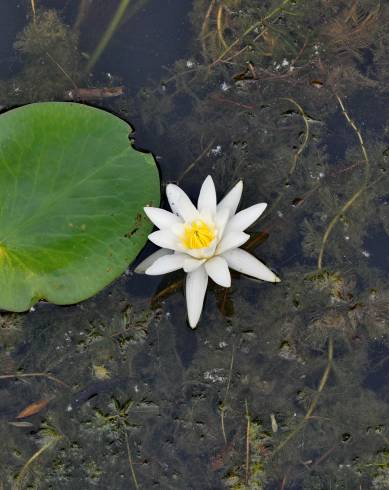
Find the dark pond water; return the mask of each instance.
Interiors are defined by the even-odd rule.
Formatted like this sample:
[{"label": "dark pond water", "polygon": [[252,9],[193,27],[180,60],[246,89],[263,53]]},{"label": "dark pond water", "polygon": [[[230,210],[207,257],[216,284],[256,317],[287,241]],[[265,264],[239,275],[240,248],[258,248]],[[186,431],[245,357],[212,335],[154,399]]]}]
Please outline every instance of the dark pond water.
[{"label": "dark pond water", "polygon": [[[41,302],[26,314],[1,313],[0,323],[0,489],[166,489],[361,490],[389,488],[389,258],[389,193],[388,189],[389,139],[388,107],[389,93],[389,3],[369,0],[131,0],[106,48],[91,65],[90,58],[121,2],[117,0],[3,0],[0,6],[0,104],[4,110],[33,101],[64,100],[72,84],[87,90],[81,101],[113,112],[135,126],[135,145],[156,155],[163,185],[177,181],[195,200],[204,177],[212,174],[220,197],[239,179],[244,179],[243,208],[257,202],[268,202],[267,212],[253,228],[249,249],[282,278],[277,286],[234,274],[230,290],[210,284],[198,329],[191,330],[187,324],[182,272],[153,277],[134,274],[133,268],[95,297],[74,306],[59,307]],[[116,89],[116,97],[87,95],[92,88]],[[155,249],[148,243],[136,263]]]}]

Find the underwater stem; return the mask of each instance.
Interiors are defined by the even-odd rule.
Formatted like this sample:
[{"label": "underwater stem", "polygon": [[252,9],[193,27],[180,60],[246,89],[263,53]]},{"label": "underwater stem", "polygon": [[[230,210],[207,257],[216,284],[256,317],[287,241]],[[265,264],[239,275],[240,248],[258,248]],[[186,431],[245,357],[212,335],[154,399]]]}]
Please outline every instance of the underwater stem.
[{"label": "underwater stem", "polygon": [[207,37],[208,31],[209,20],[215,4],[217,0],[211,0],[210,4],[208,8],[202,25],[200,37],[202,46],[202,50],[204,59],[207,59],[206,52],[205,38]]},{"label": "underwater stem", "polygon": [[[281,98],[281,100],[286,100],[294,104],[299,111],[304,121],[305,129],[304,138],[302,143],[298,150],[294,153],[292,163],[289,170],[287,175],[287,179],[285,185],[288,184],[290,176],[293,174],[296,168],[298,160],[305,148],[308,142],[310,130],[309,129],[309,122],[304,110],[300,104],[296,101],[289,97]],[[276,208],[283,197],[286,191],[286,187],[284,186],[284,189],[280,192],[278,196],[272,204],[270,210],[272,210]]]},{"label": "underwater stem", "polygon": [[214,141],[213,138],[211,141],[196,159],[190,164],[188,166],[180,176],[177,180],[177,183],[181,181],[187,173],[189,173],[202,158],[209,152],[213,145]]},{"label": "underwater stem", "polygon": [[247,425],[246,426],[246,454],[245,475],[245,481],[246,487],[249,483],[250,473],[250,436],[251,420],[248,408],[247,400],[245,400],[246,414]]},{"label": "underwater stem", "polygon": [[33,377],[45,377],[62,385],[68,387],[69,385],[57,378],[47,373],[19,373],[17,374],[12,374],[0,375],[0,379],[10,379],[14,378]]},{"label": "underwater stem", "polygon": [[31,464],[59,440],[63,438],[63,436],[59,434],[53,438],[32,455],[29,459],[23,466],[21,470],[17,476],[15,484],[15,490],[18,490],[22,488],[23,481]]},{"label": "underwater stem", "polygon": [[227,444],[227,439],[225,429],[224,419],[224,415],[227,409],[226,406],[226,401],[228,397],[229,393],[233,366],[234,362],[234,344],[232,348],[232,349],[230,365],[229,369],[229,373],[226,390],[224,398],[222,403],[220,407],[221,427],[222,433],[225,444]]},{"label": "underwater stem", "polygon": [[88,74],[91,71],[106,48],[118,27],[122,19],[129,4],[130,0],[121,0],[121,1],[116,11],[95,50],[89,60],[85,70]]},{"label": "underwater stem", "polygon": [[330,222],[325,232],[323,237],[317,265],[318,270],[322,270],[322,262],[326,244],[333,228],[341,217],[361,195],[367,187],[369,176],[369,170],[370,164],[368,156],[362,135],[360,131],[345,109],[343,102],[337,94],[335,94],[344,116],[349,124],[355,132],[358,138],[363,156],[365,161],[365,179],[362,185],[340,209]]},{"label": "underwater stem", "polygon": [[321,394],[328,380],[332,365],[334,348],[333,347],[333,341],[332,337],[329,337],[328,344],[327,366],[324,371],[321,379],[316,393],[303,419],[297,426],[273,451],[272,456],[273,457],[293,438],[297,435],[311,417],[316,407],[319,400]]},{"label": "underwater stem", "polygon": [[35,0],[31,0],[31,8],[33,16],[33,21],[36,22],[36,7]]},{"label": "underwater stem", "polygon": [[131,476],[136,490],[139,490],[139,485],[136,476],[135,471],[133,465],[131,453],[129,445],[129,442],[127,432],[125,431],[126,444],[128,457],[129,467],[130,465]]},{"label": "underwater stem", "polygon": [[[222,53],[210,66],[211,67],[218,63],[222,61],[226,54],[228,54],[234,47],[240,43],[242,39],[252,32],[258,27],[263,25],[264,22],[268,20],[282,10],[283,10],[284,6],[290,2],[290,0],[284,0],[279,6],[274,9],[263,18],[258,21],[254,23],[245,30],[241,36],[240,36],[228,46],[225,49]],[[266,30],[266,28],[263,29]]]},{"label": "underwater stem", "polygon": [[222,3],[219,7],[217,14],[217,31],[219,39],[221,43],[224,48],[227,48],[227,44],[224,39],[223,32],[222,18],[223,14],[223,5]]},{"label": "underwater stem", "polygon": [[46,54],[53,63],[64,75],[72,84],[77,91],[78,89],[78,87],[74,80],[71,77],[59,63],[51,56],[49,52],[46,52]]},{"label": "underwater stem", "polygon": [[82,24],[84,21],[92,4],[92,0],[80,0],[77,16],[73,26],[73,30],[78,33]]},{"label": "underwater stem", "polygon": [[309,136],[309,131],[310,133],[308,119],[303,109],[299,103],[290,97],[282,98],[284,100],[290,101],[299,111],[304,120],[305,128],[304,136],[303,141],[301,145],[293,157],[293,161],[290,169],[288,173],[288,176],[292,175],[296,168],[298,160],[305,148],[307,144]]}]

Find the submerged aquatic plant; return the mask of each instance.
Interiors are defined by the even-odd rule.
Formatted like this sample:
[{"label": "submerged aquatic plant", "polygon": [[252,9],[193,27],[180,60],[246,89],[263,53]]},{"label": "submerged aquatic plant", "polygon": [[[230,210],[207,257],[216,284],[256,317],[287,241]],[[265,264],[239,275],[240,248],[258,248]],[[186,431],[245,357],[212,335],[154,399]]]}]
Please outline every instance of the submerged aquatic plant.
[{"label": "submerged aquatic plant", "polygon": [[202,184],[196,208],[184,191],[174,184],[168,184],[166,191],[167,197],[173,213],[159,208],[145,207],[145,212],[149,218],[159,229],[148,236],[149,240],[162,248],[143,261],[135,271],[153,275],[160,275],[183,268],[187,274],[186,285],[186,297],[189,323],[192,328],[196,327],[200,318],[209,277],[222,287],[231,287],[231,277],[229,268],[262,280],[272,282],[280,282],[279,278],[261,262],[249,253],[239,248],[251,237],[244,231],[260,217],[266,208],[267,203],[259,203],[236,213],[243,190],[243,184],[240,180],[227,195],[217,204],[216,190],[212,177],[208,176]]}]

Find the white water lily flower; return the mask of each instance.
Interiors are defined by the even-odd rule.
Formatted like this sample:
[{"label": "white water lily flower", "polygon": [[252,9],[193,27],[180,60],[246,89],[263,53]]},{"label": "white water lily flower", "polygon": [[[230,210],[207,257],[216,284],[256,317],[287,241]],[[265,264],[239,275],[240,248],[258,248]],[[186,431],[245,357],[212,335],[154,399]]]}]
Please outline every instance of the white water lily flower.
[{"label": "white water lily flower", "polygon": [[260,203],[236,213],[243,190],[243,184],[240,180],[227,195],[217,204],[216,192],[213,179],[209,175],[202,184],[196,208],[184,191],[174,184],[169,184],[166,189],[167,197],[173,213],[159,208],[145,207],[145,212],[149,218],[159,229],[148,236],[149,240],[162,248],[143,261],[134,271],[153,275],[165,274],[182,268],[187,273],[186,284],[186,298],[189,322],[192,328],[196,327],[202,311],[204,299],[209,277],[220,286],[230,287],[231,281],[230,268],[250,276],[269,282],[280,282],[279,278],[261,262],[253,256],[240,248],[251,236],[243,231],[256,221],[264,211],[267,203]]}]

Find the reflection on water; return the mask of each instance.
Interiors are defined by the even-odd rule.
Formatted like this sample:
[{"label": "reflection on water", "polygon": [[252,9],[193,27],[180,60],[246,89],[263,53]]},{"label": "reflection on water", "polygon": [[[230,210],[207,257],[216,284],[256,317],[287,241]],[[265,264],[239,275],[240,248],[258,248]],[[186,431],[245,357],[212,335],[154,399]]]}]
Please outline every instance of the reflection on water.
[{"label": "reflection on water", "polygon": [[0,378],[1,488],[42,488],[284,489],[389,489],[389,447],[387,391],[389,285],[388,280],[388,127],[385,107],[388,99],[389,6],[374,0],[312,0],[306,1],[206,0],[132,1],[92,66],[91,59],[121,1],[39,1],[4,2],[0,10],[7,29],[2,29],[0,103],[4,108],[39,100],[78,100],[111,110],[135,125],[137,146],[151,150],[158,158],[163,183],[177,180],[194,198],[205,175],[212,173],[220,196],[241,177],[245,185],[243,207],[253,202],[269,202],[268,212],[252,229],[251,251],[273,266],[283,282],[273,288],[236,274],[231,290],[210,286],[200,326],[193,332],[187,325],[181,273],[145,278],[129,272],[93,299],[67,308],[40,303],[32,313],[0,315]]}]

